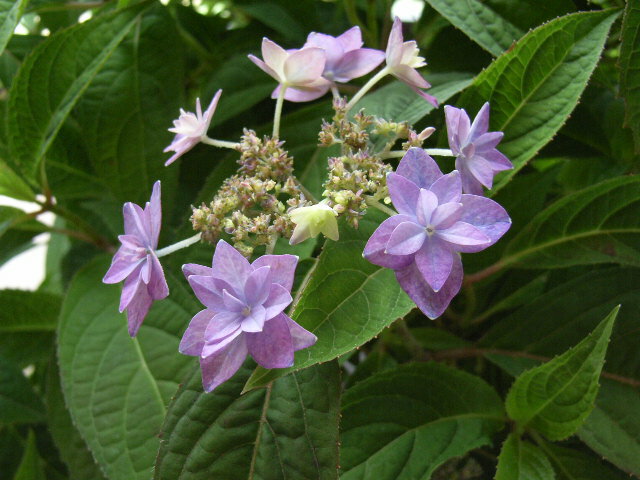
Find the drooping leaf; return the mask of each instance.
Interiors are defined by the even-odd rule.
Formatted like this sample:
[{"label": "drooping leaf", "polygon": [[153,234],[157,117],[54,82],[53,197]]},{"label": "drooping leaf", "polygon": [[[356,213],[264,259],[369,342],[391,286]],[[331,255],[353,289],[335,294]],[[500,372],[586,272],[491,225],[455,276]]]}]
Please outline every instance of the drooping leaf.
[{"label": "drooping leaf", "polygon": [[211,393],[203,393],[199,366],[190,374],[170,404],[162,432],[163,439],[156,464],[154,480],[190,480],[216,478],[231,480],[258,479],[273,480],[293,478],[337,479],[338,451],[338,424],[340,397],[340,372],[336,361],[310,367],[280,378],[266,388],[239,395],[252,370],[253,362],[249,361],[233,377]]},{"label": "drooping leaf", "polygon": [[0,425],[5,425],[15,423],[36,423],[44,420],[44,406],[28,381],[18,366],[0,356]]},{"label": "drooping leaf", "polygon": [[30,181],[38,183],[37,173],[39,166],[71,110],[106,61],[133,26],[142,7],[138,6],[98,17],[52,36],[33,50],[25,60],[13,81],[10,93],[8,124],[8,133],[11,155],[7,160]]},{"label": "drooping leaf", "polygon": [[504,419],[502,402],[494,390],[480,378],[441,364],[427,363],[406,365],[374,375],[351,388],[344,394],[341,427],[341,480],[427,480],[436,468],[448,459],[459,456],[472,449],[491,442],[491,435],[502,428]]},{"label": "drooping leaf", "polygon": [[599,387],[598,382],[612,329],[619,307],[616,307],[598,326],[591,334],[572,349],[544,364],[531,369],[518,376],[505,399],[508,416],[515,421],[523,428],[533,428],[552,440],[561,440],[575,433],[592,410]]},{"label": "drooping leaf", "polygon": [[20,0],[12,1],[2,0],[0,3],[0,54],[2,53],[14,32],[14,30],[21,18],[28,1],[29,0]]},{"label": "drooping leaf", "polygon": [[0,304],[2,308],[0,312],[0,332],[3,334],[19,332],[44,332],[55,331],[61,300],[59,296],[46,293],[20,290],[0,290]]},{"label": "drooping leaf", "polygon": [[625,123],[633,132],[636,153],[640,151],[640,5],[629,0],[626,4],[622,28],[620,55],[620,94],[625,100]]},{"label": "drooping leaf", "polygon": [[289,371],[294,371],[318,363],[326,362],[352,350],[372,338],[398,318],[402,317],[414,307],[413,303],[401,289],[392,270],[377,267],[361,257],[367,240],[379,223],[380,216],[369,214],[361,221],[358,231],[342,225],[339,242],[327,241],[308,283],[298,301],[292,309],[292,318],[319,338],[316,344],[309,348],[296,352],[295,363],[290,369],[268,370],[258,367],[247,383],[246,389],[261,386]]},{"label": "drooping leaf", "polygon": [[578,450],[563,447],[550,443],[546,443],[542,448],[553,466],[558,480],[628,480],[629,476],[622,472],[613,468],[605,462],[593,456]]},{"label": "drooping leaf", "polygon": [[466,108],[470,115],[475,115],[483,103],[488,101],[491,105],[491,131],[503,131],[505,136],[499,148],[513,163],[515,168],[499,174],[492,190],[492,195],[498,191],[545,145],[552,139],[574,108],[588,80],[598,61],[610,27],[618,15],[619,11],[600,11],[571,14],[554,20],[528,33],[510,50],[499,57],[475,79],[471,87],[465,91],[459,103]]},{"label": "drooping leaf", "polygon": [[8,260],[33,246],[32,239],[39,233],[45,231],[45,226],[31,217],[22,210],[12,207],[4,206],[0,206],[0,265],[4,264]]},{"label": "drooping leaf", "polygon": [[498,56],[511,46],[514,42],[524,35],[524,32],[497,13],[488,5],[477,0],[468,0],[464,2],[453,0],[428,0],[429,4],[443,16],[482,47],[493,55]]},{"label": "drooping leaf", "polygon": [[528,442],[523,440],[516,435],[512,433],[507,438],[502,447],[498,460],[497,470],[495,480],[554,480],[556,476],[554,471],[548,458],[543,451],[536,446]]},{"label": "drooping leaf", "polygon": [[562,198],[541,212],[529,222],[508,245],[501,260],[504,265],[514,265],[532,268],[556,268],[582,264],[615,263],[640,266],[640,221],[636,213],[640,202],[640,177],[629,176],[616,178],[602,182]]},{"label": "drooping leaf", "polygon": [[58,337],[58,354],[63,392],[74,423],[107,477],[113,480],[149,479],[159,444],[158,434],[166,412],[166,404],[191,365],[188,357],[177,354],[181,334],[198,307],[181,282],[166,271],[171,293],[170,297],[154,305],[135,339],[128,337],[126,315],[117,313],[121,287],[114,285],[102,285],[101,280],[109,265],[109,259],[100,257],[78,272],[71,283],[62,308]]},{"label": "drooping leaf", "polygon": [[12,480],[46,480],[46,477],[43,465],[37,448],[35,434],[30,429],[28,436],[22,459],[20,464]]},{"label": "drooping leaf", "polygon": [[3,160],[0,160],[0,195],[5,195],[19,200],[32,201],[36,198],[33,192],[27,185]]}]

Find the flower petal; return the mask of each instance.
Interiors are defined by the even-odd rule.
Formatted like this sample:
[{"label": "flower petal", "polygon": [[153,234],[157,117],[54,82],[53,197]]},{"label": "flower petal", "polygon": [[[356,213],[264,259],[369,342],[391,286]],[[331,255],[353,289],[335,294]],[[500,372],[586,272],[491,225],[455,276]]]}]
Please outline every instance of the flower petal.
[{"label": "flower petal", "polygon": [[439,204],[443,204],[453,202],[460,202],[462,191],[462,182],[458,171],[454,170],[448,174],[441,177],[433,183],[429,189],[431,191],[437,196]]},{"label": "flower petal", "polygon": [[[494,173],[489,162],[479,156],[475,155],[471,158],[466,160],[467,166],[469,171],[476,180],[489,189],[492,187]],[[462,157],[456,159],[462,161]]]},{"label": "flower petal", "polygon": [[155,300],[159,300],[165,298],[169,295],[169,290],[161,264],[156,254],[152,251],[148,256],[148,262],[150,266],[150,278],[147,286],[150,296]]},{"label": "flower petal", "polygon": [[332,72],[334,81],[344,83],[367,74],[376,68],[384,59],[384,52],[377,50],[365,48],[361,48],[346,53],[333,67]]},{"label": "flower petal", "polygon": [[203,134],[206,134],[218,104],[220,97],[222,93],[222,89],[219,89],[215,94],[212,100],[204,113],[203,120]]},{"label": "flower petal", "polygon": [[396,16],[394,20],[392,28],[389,37],[385,54],[387,65],[393,68],[399,64],[402,58],[403,35],[402,30],[402,21]]},{"label": "flower petal", "polygon": [[467,143],[467,139],[470,127],[470,120],[465,110],[456,108],[448,105],[445,105],[444,109],[447,128],[447,134],[449,145],[454,154],[459,154],[463,146]]},{"label": "flower petal", "polygon": [[482,152],[482,157],[486,159],[490,163],[491,167],[494,171],[500,171],[512,169],[513,165],[511,161],[503,154],[496,149],[486,152]]},{"label": "flower petal", "polygon": [[153,250],[157,248],[162,219],[161,204],[161,183],[159,180],[154,183],[150,200],[144,210],[149,219],[149,225],[150,229],[149,232],[150,246]]},{"label": "flower petal", "polygon": [[182,270],[185,277],[188,281],[189,276],[194,275],[207,276],[211,276],[213,273],[213,268],[204,266],[197,264],[185,264],[182,266]]},{"label": "flower petal", "polygon": [[396,170],[397,174],[406,178],[412,182],[420,188],[429,189],[431,185],[443,175],[437,164],[422,148],[412,147],[407,152],[401,160]]},{"label": "flower petal", "polygon": [[286,368],[292,366],[294,361],[294,352],[293,343],[289,327],[285,319],[279,316],[264,323],[264,329],[260,332],[246,334],[247,344],[249,352],[256,362],[265,368]]},{"label": "flower petal", "polygon": [[340,44],[345,52],[356,50],[361,48],[363,44],[361,32],[359,26],[354,26],[335,38]]},{"label": "flower petal", "polygon": [[463,205],[460,203],[450,202],[438,206],[433,213],[431,217],[431,224],[436,230],[446,229],[450,227],[461,218],[463,210]]},{"label": "flower petal", "polygon": [[135,337],[153,302],[152,298],[147,291],[147,287],[142,281],[133,281],[130,287],[135,289],[126,306],[128,326],[128,332],[131,337]]},{"label": "flower petal", "polygon": [[396,270],[396,269],[403,268],[413,261],[413,255],[391,255],[385,252],[387,244],[391,235],[397,226],[403,222],[411,221],[411,217],[404,215],[395,215],[383,221],[369,239],[364,249],[363,257],[373,264]]},{"label": "flower petal", "polygon": [[485,152],[493,149],[497,146],[504,136],[503,132],[489,132],[481,135],[473,141],[476,151],[481,152]]},{"label": "flower petal", "polygon": [[271,281],[270,278],[270,267],[265,266],[256,269],[250,274],[245,284],[244,291],[245,299],[248,305],[253,306],[258,304],[262,305],[270,294]]},{"label": "flower petal", "polygon": [[[311,84],[303,86],[288,87],[284,95],[285,100],[293,102],[305,102],[314,100],[321,97],[327,93],[332,83],[322,78],[322,82],[314,82]],[[279,85],[272,93],[271,98],[277,98],[282,87]]]},{"label": "flower petal", "polygon": [[216,354],[200,359],[200,364],[202,373],[203,387],[206,392],[211,392],[219,385],[233,376],[243,363],[247,354],[246,340],[243,336],[239,336],[235,341],[231,343],[224,349],[217,352]]},{"label": "flower petal", "polygon": [[266,319],[266,309],[261,305],[256,305],[251,308],[250,314],[242,320],[241,327],[244,332],[259,332],[263,330]]},{"label": "flower petal", "polygon": [[145,247],[150,246],[150,241],[148,233],[150,229],[146,223],[145,215],[143,209],[137,205],[131,202],[126,202],[123,207],[123,216],[124,220],[125,234],[135,236],[140,239],[141,242]]},{"label": "flower petal", "polygon": [[219,290],[214,278],[209,276],[195,275],[191,275],[187,279],[195,294],[202,304],[213,310],[220,310],[224,304],[222,296],[222,290]]},{"label": "flower petal", "polygon": [[141,256],[121,247],[114,256],[110,267],[102,279],[103,283],[109,284],[118,283],[126,279],[146,258],[146,256]]},{"label": "flower petal", "polygon": [[283,79],[278,72],[277,72],[260,59],[249,53],[248,57],[253,63],[266,73],[277,81],[282,83]]},{"label": "flower petal", "polygon": [[239,314],[244,311],[247,307],[244,301],[240,300],[230,293],[225,289],[222,293],[222,297],[224,305],[224,309],[229,312],[231,312]]},{"label": "flower petal", "polygon": [[275,72],[277,76],[283,80],[284,65],[289,55],[285,50],[274,42],[265,37],[262,42],[261,50],[263,59],[267,66]]},{"label": "flower petal", "polygon": [[462,264],[458,255],[454,255],[451,272],[446,282],[438,292],[433,291],[422,275],[416,264],[412,263],[406,268],[396,271],[396,278],[403,289],[416,304],[421,311],[428,317],[434,319],[440,316],[447,308],[451,300],[459,291],[462,283],[463,275]]},{"label": "flower petal", "polygon": [[271,282],[283,286],[287,291],[291,291],[294,279],[295,271],[298,261],[298,257],[294,255],[264,255],[255,260],[252,265],[255,270],[264,266],[269,266],[271,269]]},{"label": "flower petal", "polygon": [[205,330],[204,336],[205,344],[214,344],[232,334],[239,334],[240,332],[241,323],[244,318],[243,316],[235,312],[225,311],[218,311],[209,323]]},{"label": "flower petal", "polygon": [[415,262],[418,269],[424,279],[429,285],[434,292],[438,292],[442,287],[450,275],[453,263],[453,257],[457,255],[451,251],[445,242],[434,236],[429,238],[415,256]]},{"label": "flower petal", "polygon": [[284,72],[286,84],[294,86],[303,85],[313,82],[321,76],[325,66],[326,60],[326,54],[323,49],[315,47],[310,47],[299,50],[289,55],[284,64]]},{"label": "flower petal", "polygon": [[392,255],[409,255],[418,251],[425,241],[427,235],[423,226],[411,221],[401,223],[395,228],[390,237],[386,247],[386,252]]},{"label": "flower petal", "polygon": [[253,269],[247,260],[233,247],[223,240],[219,240],[216,246],[213,258],[213,268],[216,273],[216,276],[223,279],[233,286],[235,293],[243,292],[246,281]]},{"label": "flower petal", "polygon": [[476,252],[488,247],[491,243],[490,239],[483,231],[468,223],[462,221],[458,221],[454,225],[447,229],[443,230],[438,230],[437,235],[438,237],[451,245],[456,251],[465,252]]},{"label": "flower petal", "polygon": [[431,85],[413,68],[407,65],[400,64],[392,69],[392,74],[405,83],[411,86],[419,88],[429,88]]},{"label": "flower petal", "polygon": [[289,291],[282,286],[274,283],[270,287],[269,296],[263,304],[266,310],[265,317],[268,321],[281,313],[293,300]]},{"label": "flower petal", "polygon": [[486,102],[481,108],[477,114],[469,130],[468,137],[468,142],[475,142],[476,139],[487,132],[489,127],[489,121],[490,107],[489,102]]},{"label": "flower petal", "polygon": [[186,355],[196,356],[200,356],[205,342],[205,332],[208,325],[216,313],[216,312],[206,309],[197,313],[190,322],[181,340],[179,347],[179,352]]},{"label": "flower petal", "polygon": [[428,190],[421,189],[416,208],[416,218],[421,226],[425,227],[431,224],[432,214],[438,206],[438,198],[434,193]]},{"label": "flower petal", "polygon": [[507,232],[511,225],[511,220],[505,209],[493,200],[480,196],[464,194],[461,200],[463,207],[463,212],[460,220],[472,225],[483,232],[490,240],[489,244],[477,249],[465,249],[466,252],[479,251],[493,244],[498,240]]},{"label": "flower petal", "polygon": [[413,182],[400,174],[391,172],[387,176],[387,185],[392,202],[397,211],[402,214],[414,217],[416,213],[416,208],[420,194],[420,188]]},{"label": "flower petal", "polygon": [[325,71],[328,69],[333,70],[338,61],[342,58],[345,53],[342,45],[338,40],[338,39],[330,35],[312,32],[307,36],[307,41],[303,47],[303,50],[308,48],[315,47],[323,49],[325,53],[326,60],[325,67]]},{"label": "flower petal", "polygon": [[282,312],[278,317],[284,318],[288,326],[292,339],[294,351],[297,351],[308,347],[316,343],[317,337],[312,333],[308,331]]}]

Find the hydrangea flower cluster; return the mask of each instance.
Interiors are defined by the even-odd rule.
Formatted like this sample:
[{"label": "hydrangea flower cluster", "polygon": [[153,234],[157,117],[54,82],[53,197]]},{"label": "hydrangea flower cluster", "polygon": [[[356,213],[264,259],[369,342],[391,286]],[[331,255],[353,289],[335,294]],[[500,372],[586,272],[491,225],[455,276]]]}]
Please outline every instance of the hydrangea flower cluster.
[{"label": "hydrangea flower cluster", "polygon": [[[215,245],[212,267],[184,264],[184,276],[205,308],[193,317],[180,344],[179,352],[199,358],[205,391],[211,391],[238,371],[248,353],[264,368],[287,368],[294,364],[294,352],[312,346],[317,340],[314,334],[292,320],[284,311],[293,303],[291,294],[298,257],[291,255],[272,255],[277,239],[285,238],[293,245],[322,234],[332,241],[339,241],[339,217],[354,229],[372,207],[389,214],[364,246],[363,256],[371,263],[394,270],[398,282],[425,315],[432,319],[442,315],[463,284],[462,254],[477,252],[490,247],[511,227],[507,212],[494,201],[482,196],[483,187],[492,188],[494,173],[513,167],[507,158],[495,148],[502,138],[502,132],[489,132],[489,103],[484,105],[472,123],[464,110],[449,106],[444,107],[450,149],[423,149],[435,129],[429,126],[418,133],[408,123],[391,121],[352,110],[359,100],[388,74],[407,84],[426,101],[437,107],[437,100],[423,91],[431,86],[416,69],[426,65],[414,41],[404,41],[401,21],[395,18],[385,52],[364,47],[360,30],[355,26],[337,37],[313,31],[302,48],[286,50],[265,37],[262,43],[262,59],[250,54],[249,59],[278,83],[272,94],[276,99],[273,135],[260,138],[247,128],[238,142],[212,139],[207,134],[222,91],[218,91],[204,113],[197,98],[195,114],[182,110],[171,131],[177,135],[165,151],[175,152],[165,164],[170,165],[200,142],[238,152],[238,173],[225,180],[210,202],[193,208],[191,220],[196,236],[157,250],[161,219],[159,181],[154,186],[151,199],[144,209],[131,203],[124,204],[124,235],[119,237],[122,244],[105,276],[104,283],[124,282],[120,310],[127,310],[130,336],[135,336],[153,301],[167,297],[169,290],[158,258],[200,241]],[[319,146],[339,146],[339,153],[329,157],[322,199],[315,199],[295,175],[293,161],[278,134],[283,101],[302,102],[317,99],[332,91],[334,118],[323,122],[319,135]],[[372,72],[385,61],[385,65],[349,99],[340,95],[339,85]],[[456,156],[456,170],[444,175],[431,155]],[[390,159],[402,157],[395,171]],[[266,254],[255,257],[262,247]]]}]

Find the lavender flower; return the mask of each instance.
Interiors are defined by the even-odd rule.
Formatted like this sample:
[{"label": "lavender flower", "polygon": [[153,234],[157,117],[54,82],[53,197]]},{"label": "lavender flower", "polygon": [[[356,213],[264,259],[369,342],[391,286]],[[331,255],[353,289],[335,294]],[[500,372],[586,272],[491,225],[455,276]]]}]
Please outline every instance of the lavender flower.
[{"label": "lavender flower", "polygon": [[393,24],[388,41],[386,52],[386,60],[387,68],[390,73],[409,86],[417,93],[436,107],[439,106],[436,98],[423,92],[421,89],[430,88],[431,86],[415,69],[426,65],[424,58],[419,56],[419,50],[415,41],[403,42],[402,23],[400,19],[396,17]]},{"label": "lavender flower", "polygon": [[465,110],[446,105],[444,109],[447,127],[449,146],[456,157],[456,167],[461,173],[463,192],[478,195],[483,195],[483,185],[489,189],[492,188],[494,173],[500,171],[512,169],[513,165],[506,156],[501,153],[495,148],[503,136],[503,132],[488,132],[490,107],[487,101],[480,110],[470,126],[470,120]]},{"label": "lavender flower", "polygon": [[322,77],[326,62],[326,53],[322,48],[312,47],[295,50],[286,50],[265,37],[262,43],[262,54],[264,61],[252,55],[248,56],[250,60],[266,73],[278,81],[279,85],[272,93],[272,98],[277,98],[281,88],[286,88],[284,99],[294,102],[304,102],[319,98],[329,90],[331,82]]},{"label": "lavender flower", "polygon": [[160,180],[154,184],[150,202],[146,203],[144,210],[137,205],[130,202],[124,204],[123,210],[125,234],[118,237],[122,244],[114,256],[110,267],[103,279],[103,283],[112,284],[125,280],[119,308],[120,312],[127,310],[128,328],[130,336],[135,337],[154,300],[159,300],[168,296],[169,292],[162,267],[155,252],[158,242],[161,220]]},{"label": "lavender flower", "polygon": [[180,109],[180,117],[174,121],[174,127],[168,130],[176,134],[171,144],[163,150],[165,153],[171,151],[177,152],[170,159],[165,162],[165,166],[169,165],[191,149],[203,139],[206,135],[219,100],[222,90],[218,90],[203,115],[199,98],[196,99],[196,114]]},{"label": "lavender flower", "polygon": [[193,317],[182,339],[179,349],[181,353],[200,357],[204,390],[209,392],[228,379],[239,369],[248,353],[264,368],[285,368],[293,365],[295,351],[312,346],[317,338],[282,312],[293,301],[290,294],[298,257],[291,255],[263,255],[250,264],[242,255],[226,242],[219,240],[215,251],[211,268],[193,264],[184,265],[183,270],[196,295],[206,308]]},{"label": "lavender flower", "polygon": [[399,214],[386,219],[374,233],[365,246],[364,257],[374,264],[393,269],[400,285],[421,310],[431,319],[440,316],[461,287],[463,272],[459,252],[469,253],[481,251],[493,244],[509,229],[511,221],[506,212],[499,204],[485,197],[463,194],[459,172],[455,171],[443,176],[434,160],[420,148],[411,148],[402,159],[396,172],[388,175],[387,184],[392,201]]},{"label": "lavender flower", "polygon": [[310,33],[303,48],[316,47],[323,49],[326,54],[326,61],[322,76],[331,82],[343,83],[367,74],[377,67],[384,58],[384,52],[367,48],[361,48],[363,44],[360,28],[355,26],[337,37],[315,32]]}]

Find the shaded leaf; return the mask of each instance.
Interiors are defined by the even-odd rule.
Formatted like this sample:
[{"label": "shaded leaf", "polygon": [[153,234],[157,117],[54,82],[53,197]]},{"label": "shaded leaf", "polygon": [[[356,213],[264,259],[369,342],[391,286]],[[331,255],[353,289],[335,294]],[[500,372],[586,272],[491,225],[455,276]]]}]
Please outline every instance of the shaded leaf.
[{"label": "shaded leaf", "polygon": [[523,440],[512,432],[503,444],[498,460],[497,470],[495,480],[552,480],[556,478],[555,473],[545,453],[535,445]]},{"label": "shaded leaf", "polygon": [[558,446],[547,442],[542,448],[551,462],[557,475],[558,480],[628,480],[629,477],[620,471],[613,468],[609,465],[593,456],[578,450]]},{"label": "shaded leaf", "polygon": [[44,406],[26,378],[18,366],[0,356],[0,425],[4,425],[14,423],[36,423],[44,420]]},{"label": "shaded leaf", "polygon": [[622,28],[620,55],[620,94],[625,100],[625,123],[633,132],[636,153],[640,151],[640,4],[629,0],[626,4]]},{"label": "shaded leaf", "polygon": [[29,431],[29,433],[21,462],[12,480],[45,480],[46,477],[43,465],[37,449],[36,440],[33,431]]},{"label": "shaded leaf", "polygon": [[0,304],[2,308],[0,312],[0,330],[3,334],[17,332],[32,332],[55,331],[62,298],[48,293],[19,290],[0,290]]},{"label": "shaded leaf", "polygon": [[29,0],[20,0],[12,1],[2,0],[0,3],[0,54],[2,53],[14,32],[14,30],[21,18],[28,1]]}]

